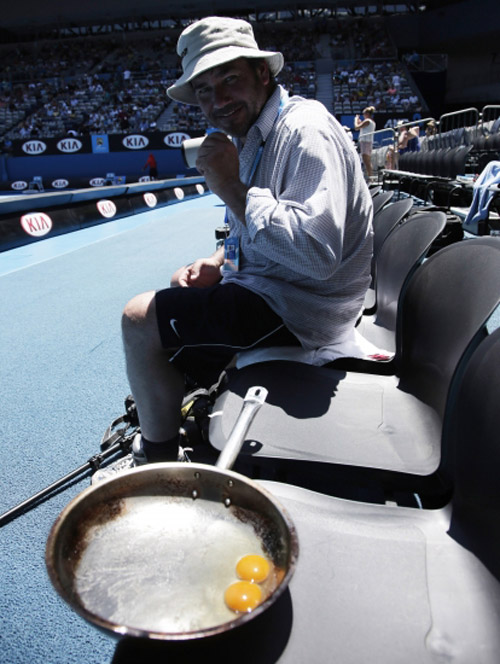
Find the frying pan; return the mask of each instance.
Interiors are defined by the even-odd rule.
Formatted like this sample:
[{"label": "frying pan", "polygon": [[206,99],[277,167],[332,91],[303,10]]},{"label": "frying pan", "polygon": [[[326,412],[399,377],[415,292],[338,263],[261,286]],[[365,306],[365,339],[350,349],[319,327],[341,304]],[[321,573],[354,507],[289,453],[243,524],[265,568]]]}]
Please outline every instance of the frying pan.
[{"label": "frying pan", "polygon": [[[215,465],[180,462],[157,463],[135,468],[84,490],[65,507],[53,525],[46,545],[46,564],[49,576],[57,592],[78,614],[99,628],[114,634],[165,640],[179,640],[205,637],[224,632],[249,621],[266,610],[285,590],[294,571],[298,554],[296,530],[288,515],[275,498],[252,480],[229,469],[238,455],[251,422],[268,394],[264,387],[249,388],[232,432]],[[271,564],[271,573],[262,586],[263,600],[253,611],[238,613],[229,609],[224,602],[225,588],[238,579],[235,570],[237,560],[247,554],[262,554]]]}]

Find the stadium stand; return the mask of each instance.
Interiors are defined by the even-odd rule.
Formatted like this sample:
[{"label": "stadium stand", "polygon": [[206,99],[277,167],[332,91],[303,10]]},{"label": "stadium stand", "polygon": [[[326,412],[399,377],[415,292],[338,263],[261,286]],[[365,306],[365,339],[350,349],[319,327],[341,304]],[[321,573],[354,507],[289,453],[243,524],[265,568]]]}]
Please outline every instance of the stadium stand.
[{"label": "stadium stand", "polygon": [[[377,128],[372,155],[373,179],[385,189],[397,190],[397,196],[413,195],[418,203],[465,207],[471,202],[473,181],[490,162],[500,158],[500,107],[493,104],[441,114],[437,119],[428,114],[433,101],[424,97],[414,76],[424,58],[415,53],[401,53],[391,23],[383,17],[349,14],[312,17],[295,16],[293,20],[282,20],[276,12],[253,22],[257,38],[263,47],[284,51],[286,65],[278,79],[291,93],[320,100],[349,131],[353,128],[354,116],[370,105],[374,105]],[[0,44],[2,63],[0,67],[0,156],[19,155],[20,141],[101,135],[126,137],[131,134],[147,135],[157,132],[203,133],[207,125],[196,108],[170,102],[164,91],[178,75],[179,64],[173,48],[183,22],[172,22],[160,30],[131,30],[126,33],[59,35],[57,39],[27,41],[16,45]],[[418,136],[403,149],[398,137],[416,130]],[[25,182],[33,181],[35,173],[29,173]]]},{"label": "stadium stand", "polygon": [[[3,48],[3,65],[0,69],[0,136],[4,144],[16,139],[62,137],[68,134],[146,132],[159,128],[174,131],[203,128],[203,122],[195,112],[174,104],[169,111],[165,90],[178,73],[178,64],[172,48],[179,30],[172,29],[159,36],[128,35],[124,44],[115,36],[75,38],[40,45],[36,43]],[[271,21],[255,25],[256,35],[263,48],[283,50],[287,64],[279,80],[294,94],[316,99],[318,90],[318,69],[330,71],[327,98],[332,100],[330,110],[338,115],[355,114],[366,104],[373,103],[379,112],[409,113],[420,110],[425,103],[412,83],[403,62],[397,62],[395,49],[381,21],[375,27],[365,19],[347,18],[339,20],[286,23]]]}]

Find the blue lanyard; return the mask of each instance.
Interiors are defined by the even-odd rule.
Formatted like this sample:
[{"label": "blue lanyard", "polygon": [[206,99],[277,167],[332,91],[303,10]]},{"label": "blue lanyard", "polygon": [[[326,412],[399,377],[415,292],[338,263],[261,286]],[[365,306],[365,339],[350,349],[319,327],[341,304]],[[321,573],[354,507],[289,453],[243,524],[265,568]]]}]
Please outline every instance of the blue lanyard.
[{"label": "blue lanyard", "polygon": [[248,184],[250,187],[256,172],[256,171],[262,157],[263,152],[264,148],[264,143],[262,143],[259,147],[252,166],[248,180]]}]

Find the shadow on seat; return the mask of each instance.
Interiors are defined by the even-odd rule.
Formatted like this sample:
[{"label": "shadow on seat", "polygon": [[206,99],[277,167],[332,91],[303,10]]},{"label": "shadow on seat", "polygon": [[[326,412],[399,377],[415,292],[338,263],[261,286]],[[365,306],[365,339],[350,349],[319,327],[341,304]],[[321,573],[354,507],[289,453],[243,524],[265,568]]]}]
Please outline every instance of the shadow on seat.
[{"label": "shadow on seat", "polygon": [[287,484],[262,480],[261,485],[279,499],[295,523],[300,545],[299,561],[290,585],[294,619],[290,638],[279,662],[327,662],[333,660],[344,663],[368,662],[433,664],[437,662],[497,664],[500,652],[500,482],[499,408],[500,380],[500,330],[481,343],[469,361],[451,411],[450,446],[453,450],[453,473],[455,489],[452,501],[441,509],[422,510],[390,505],[376,505],[343,500]]},{"label": "shadow on seat", "polygon": [[[378,253],[376,273],[375,298],[377,304],[375,314],[362,316],[357,330],[367,339],[378,347],[392,352],[396,352],[396,325],[399,300],[404,288],[405,282],[423,261],[432,243],[443,230],[446,224],[446,215],[442,212],[415,213],[401,224],[394,227],[389,233]],[[398,204],[395,203],[379,213],[382,214]]]},{"label": "shadow on seat", "polygon": [[500,243],[496,238],[484,237],[453,244],[432,255],[412,276],[404,293],[397,333],[396,375],[388,376],[339,371],[328,367],[313,367],[294,362],[264,362],[233,371],[216,401],[210,423],[210,444],[219,450],[224,446],[241,407],[243,397],[250,386],[263,384],[269,391],[268,400],[248,431],[246,451],[258,472],[296,473],[305,480],[310,469],[325,475],[335,490],[336,477],[353,485],[370,484],[389,490],[416,492],[439,504],[451,489],[447,464],[445,415],[455,376],[459,376],[461,362],[486,334],[486,323],[500,301]]}]

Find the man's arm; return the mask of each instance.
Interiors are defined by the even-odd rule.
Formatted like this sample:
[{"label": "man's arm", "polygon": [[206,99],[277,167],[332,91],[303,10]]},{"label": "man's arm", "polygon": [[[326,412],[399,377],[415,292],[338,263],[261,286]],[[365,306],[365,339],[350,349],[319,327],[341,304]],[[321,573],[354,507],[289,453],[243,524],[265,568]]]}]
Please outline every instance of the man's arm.
[{"label": "man's arm", "polygon": [[221,278],[221,274],[220,269],[224,261],[224,247],[220,247],[212,256],[205,258],[200,258],[193,263],[183,267],[176,271],[171,280],[171,286],[205,288],[216,284]]},{"label": "man's arm", "polygon": [[[292,130],[284,129],[275,157],[280,173],[279,177],[266,185],[247,187],[239,180],[239,164],[235,147],[224,135],[216,133],[209,135],[203,145],[208,149],[200,152],[196,167],[204,173],[209,187],[222,198],[229,208],[248,229],[250,243],[242,247],[249,265],[266,259],[304,276],[319,279],[329,279],[343,259],[343,242],[347,209],[348,184],[357,178],[361,184],[361,172],[355,172],[356,155],[347,141],[343,130],[321,109],[305,104],[297,109],[300,115]],[[370,215],[369,210],[363,209],[359,214]]]},{"label": "man's arm", "polygon": [[330,278],[342,260],[349,183],[362,176],[360,172],[354,173],[354,167],[358,162],[358,158],[351,145],[347,143],[344,130],[320,109],[305,104],[296,111],[300,114],[291,130],[284,129],[276,153],[276,161],[279,165],[279,176],[269,179],[269,185],[252,186],[247,194],[246,223],[251,244],[243,249],[248,253],[253,251],[266,259],[283,266],[303,276],[321,280]]},{"label": "man's arm", "polygon": [[241,182],[239,175],[239,162],[237,150],[233,143],[222,132],[215,132],[206,137],[199,150],[196,167],[205,178],[206,184],[212,192],[219,196],[244,225],[245,222],[245,210],[248,187]]}]

